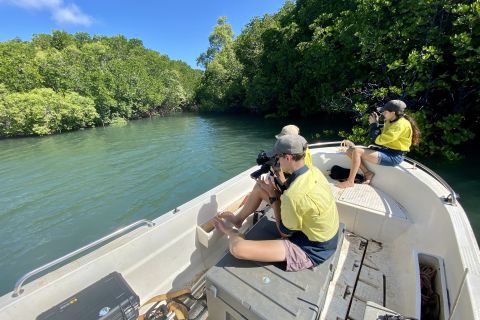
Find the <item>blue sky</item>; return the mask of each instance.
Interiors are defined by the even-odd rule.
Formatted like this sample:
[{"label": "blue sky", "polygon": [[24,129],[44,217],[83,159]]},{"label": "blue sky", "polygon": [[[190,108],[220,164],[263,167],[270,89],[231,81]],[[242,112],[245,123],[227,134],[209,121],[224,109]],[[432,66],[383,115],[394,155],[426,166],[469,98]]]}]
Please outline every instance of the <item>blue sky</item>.
[{"label": "blue sky", "polygon": [[120,34],[130,38],[137,38],[143,41],[145,47],[167,55],[172,59],[184,61],[196,68],[196,57],[208,48],[208,37],[216,23],[218,16],[226,16],[236,35],[240,33],[243,27],[254,17],[277,12],[283,5],[286,0],[176,0],[172,1],[164,0],[129,1],[93,0],[0,0],[0,42],[18,37],[23,40],[30,41],[32,34],[45,33],[51,34],[52,30],[63,30],[70,33],[81,32],[86,32],[92,35],[102,35],[111,36]]}]

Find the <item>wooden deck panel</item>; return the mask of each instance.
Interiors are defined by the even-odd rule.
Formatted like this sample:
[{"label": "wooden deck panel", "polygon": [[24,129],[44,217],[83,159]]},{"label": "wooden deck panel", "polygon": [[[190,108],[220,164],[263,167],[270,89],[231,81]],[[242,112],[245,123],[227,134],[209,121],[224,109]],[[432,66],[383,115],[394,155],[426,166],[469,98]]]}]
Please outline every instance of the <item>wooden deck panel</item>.
[{"label": "wooden deck panel", "polygon": [[370,240],[367,245],[366,250],[358,280],[355,289],[351,307],[349,313],[348,318],[354,320],[360,320],[364,319],[364,315],[367,302],[370,301],[374,302],[379,305],[385,305],[385,294],[384,289],[386,285],[385,283],[385,271],[388,267],[384,256],[381,254],[382,250],[382,245],[378,242]]},{"label": "wooden deck panel", "polygon": [[366,246],[366,240],[361,237],[350,233],[346,233],[341,250],[339,261],[332,281],[329,287],[325,303],[320,319],[331,320],[346,319],[347,313],[352,297],[353,290],[359,273],[362,259]]},{"label": "wooden deck panel", "polygon": [[362,237],[347,232],[342,248],[337,270],[329,287],[325,304],[320,319],[331,320],[341,320],[345,319],[358,320],[363,319],[367,301],[372,301],[380,305],[385,304],[385,269],[387,266],[384,255],[382,255],[382,244],[372,240],[368,241]]}]

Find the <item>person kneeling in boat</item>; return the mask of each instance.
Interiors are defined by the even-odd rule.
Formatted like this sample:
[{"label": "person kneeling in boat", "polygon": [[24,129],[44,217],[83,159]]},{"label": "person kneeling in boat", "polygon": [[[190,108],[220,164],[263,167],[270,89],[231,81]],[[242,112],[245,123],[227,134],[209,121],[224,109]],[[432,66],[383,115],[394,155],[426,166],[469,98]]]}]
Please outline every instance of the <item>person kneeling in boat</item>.
[{"label": "person kneeling in boat", "polygon": [[[264,180],[259,179],[247,202],[237,215],[230,212],[220,213],[214,220],[215,227],[220,231],[229,236],[229,248],[232,255],[239,259],[267,262],[279,262],[286,261],[286,271],[296,271],[316,266],[326,260],[335,252],[338,241],[339,218],[335,201],[330,187],[324,175],[316,168],[306,166],[304,159],[307,144],[305,139],[298,135],[286,135],[280,137],[275,144],[274,151],[283,171],[291,174],[286,183],[286,189],[281,196],[270,177]],[[273,210],[280,239],[274,240],[245,240],[236,230],[231,227],[232,224],[238,228],[242,225],[243,221],[259,206],[262,200],[269,202]]]},{"label": "person kneeling in boat", "polygon": [[[300,130],[298,126],[291,124],[284,126],[279,134],[275,135],[275,138],[278,139],[283,136],[288,135],[300,135]],[[281,185],[285,183],[288,177],[288,173],[287,172],[286,176],[277,163],[277,166],[273,167],[274,172],[277,178],[279,179],[276,181],[281,183]],[[309,167],[313,166],[311,153],[308,147],[309,146],[306,147],[304,159],[305,165]]]},{"label": "person kneeling in boat", "polygon": [[[298,126],[291,124],[284,126],[279,134],[275,135],[275,138],[278,139],[283,136],[288,135],[300,135],[300,129]],[[311,153],[308,147],[309,146],[307,146],[304,159],[305,163],[309,167],[313,165],[312,162],[312,158]]]},{"label": "person kneeling in boat", "polygon": [[417,145],[420,141],[420,132],[416,124],[415,120],[404,113],[407,104],[400,100],[391,100],[382,107],[378,108],[378,112],[383,114],[385,121],[382,129],[379,123],[379,114],[375,112],[369,115],[369,132],[378,147],[374,149],[357,147],[349,140],[344,140],[343,144],[349,147],[346,154],[353,160],[348,179],[335,185],[340,188],[354,187],[354,178],[360,168],[365,176],[365,184],[369,184],[375,174],[367,169],[364,162],[368,162],[386,166],[395,166],[401,163],[404,159],[405,155],[410,149],[411,145]]}]

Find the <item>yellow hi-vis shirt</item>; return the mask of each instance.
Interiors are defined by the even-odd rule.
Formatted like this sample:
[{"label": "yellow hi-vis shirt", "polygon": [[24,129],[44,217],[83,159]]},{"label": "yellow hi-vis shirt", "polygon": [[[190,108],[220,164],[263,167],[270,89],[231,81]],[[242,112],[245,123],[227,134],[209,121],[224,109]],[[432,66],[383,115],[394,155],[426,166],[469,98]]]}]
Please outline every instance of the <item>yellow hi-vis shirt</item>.
[{"label": "yellow hi-vis shirt", "polygon": [[309,148],[307,148],[305,152],[304,161],[305,165],[309,166],[307,167],[312,167],[313,165],[311,153]]},{"label": "yellow hi-vis shirt", "polygon": [[311,241],[323,242],[332,239],[336,234],[339,228],[339,217],[335,201],[329,184],[327,180],[320,170],[311,165],[306,172],[297,177],[281,196],[281,216],[283,225],[291,230],[302,231],[308,238]]},{"label": "yellow hi-vis shirt", "polygon": [[410,147],[412,143],[412,129],[411,124],[408,120],[403,117],[393,122],[385,121],[384,126],[381,131],[381,134],[375,139],[375,143],[391,149],[403,151],[410,151]]}]

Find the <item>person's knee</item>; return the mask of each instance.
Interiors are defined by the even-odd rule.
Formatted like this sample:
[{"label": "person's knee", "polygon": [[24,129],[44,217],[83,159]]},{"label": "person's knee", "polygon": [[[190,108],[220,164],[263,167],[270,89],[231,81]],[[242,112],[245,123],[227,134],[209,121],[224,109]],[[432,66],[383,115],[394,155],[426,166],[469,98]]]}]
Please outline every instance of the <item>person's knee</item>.
[{"label": "person's knee", "polygon": [[256,183],[252,191],[254,194],[258,194],[259,196],[263,195],[264,191],[265,192],[261,186],[257,183]]},{"label": "person's knee", "polygon": [[352,150],[352,154],[355,156],[362,156],[364,153],[364,149],[362,148],[355,148]]},{"label": "person's knee", "polygon": [[351,147],[353,148],[348,148],[346,151],[346,155],[351,158],[352,156],[353,150],[356,148]]},{"label": "person's knee", "polygon": [[252,191],[253,195],[255,195],[259,198],[266,201],[267,199],[268,201],[268,195],[264,189],[257,183],[256,183]]},{"label": "person's knee", "polygon": [[240,259],[241,259],[239,252],[241,250],[239,250],[237,245],[231,245],[230,248],[230,252],[235,258]]},{"label": "person's knee", "polygon": [[242,241],[237,241],[233,243],[231,243],[229,248],[230,252],[235,258],[240,259],[246,259],[245,251],[245,247],[243,246]]}]

